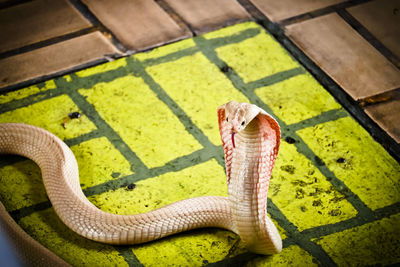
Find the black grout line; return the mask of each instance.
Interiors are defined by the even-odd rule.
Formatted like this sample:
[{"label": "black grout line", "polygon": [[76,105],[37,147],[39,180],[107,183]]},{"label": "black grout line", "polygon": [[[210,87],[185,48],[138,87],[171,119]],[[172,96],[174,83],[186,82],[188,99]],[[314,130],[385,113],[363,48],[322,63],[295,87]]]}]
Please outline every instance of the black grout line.
[{"label": "black grout line", "polygon": [[15,210],[9,212],[11,217],[18,223],[21,218],[28,216],[34,212],[41,211],[49,208],[52,207],[52,206],[49,200],[29,206],[25,207]]},{"label": "black grout line", "polygon": [[257,27],[258,28],[251,28],[244,30],[232,35],[225,37],[220,37],[209,39],[203,38],[205,37],[200,36],[198,37],[207,40],[209,46],[215,48],[213,49],[227,45],[231,45],[232,44],[241,42],[253,37],[254,37],[261,33],[261,29]]},{"label": "black grout line", "polygon": [[70,33],[48,39],[31,44],[21,47],[9,51],[1,52],[0,55],[0,60],[20,54],[29,52],[38,49],[48,46],[56,44],[62,42],[91,33],[96,31],[97,30],[93,27],[90,27],[83,29]]},{"label": "black grout line", "polygon": [[114,33],[107,28],[90,10],[81,0],[69,0],[69,1],[86,19],[90,22],[97,27],[104,33],[106,33],[112,37],[111,41],[115,47],[124,52],[129,52],[128,50],[123,44],[114,34]]},{"label": "black grout line", "polygon": [[135,254],[133,252],[130,246],[119,246],[113,245],[114,249],[117,250],[119,254],[123,257],[126,262],[128,263],[129,267],[140,267],[144,266],[137,258]]},{"label": "black grout line", "polygon": [[279,72],[261,79],[247,83],[246,86],[248,90],[253,91],[261,87],[269,86],[294,77],[303,74],[307,73],[306,72],[302,67],[292,69],[288,70]]},{"label": "black grout line", "polygon": [[164,56],[159,57],[155,58],[151,58],[141,61],[141,64],[146,67],[147,67],[177,60],[183,57],[189,56],[199,52],[198,48],[196,47],[192,47],[170,53]]},{"label": "black grout line", "polygon": [[390,216],[395,214],[396,213],[400,213],[400,202],[397,202],[397,203],[387,206],[378,209],[374,211],[374,213],[375,217],[379,219],[381,218]]},{"label": "black grout line", "polygon": [[235,18],[227,20],[223,22],[216,26],[210,26],[203,28],[197,28],[194,24],[194,27],[180,15],[174,10],[167,1],[163,0],[154,0],[184,31],[190,31],[193,37],[199,35],[215,30],[228,26],[247,21],[248,21],[252,18]]},{"label": "black grout line", "polygon": [[[89,89],[100,83],[106,83],[111,82],[117,79],[125,76],[129,74],[126,68],[127,67],[119,67],[119,68],[111,70],[90,75],[90,76],[83,77],[79,77],[74,73],[69,75],[75,80],[73,81],[79,83],[79,89]],[[74,86],[72,82],[71,84],[73,85],[67,84],[65,84],[64,87],[69,88],[67,87]],[[68,91],[68,89],[65,90]]]},{"label": "black grout line", "polygon": [[338,10],[337,13],[341,18],[345,21],[354,29],[370,44],[376,49],[389,61],[395,66],[399,69],[400,69],[400,58],[397,56],[384,45],[367,29],[354,17],[346,10],[344,9],[342,10]]},{"label": "black grout line", "polygon": [[149,177],[154,177],[170,172],[176,172],[182,170],[186,168],[195,166],[202,163],[206,162],[214,158],[218,163],[218,158],[223,158],[224,156],[222,146],[215,146],[210,148],[204,148],[191,153],[187,155],[182,156],[168,162],[162,167],[156,167],[149,169]]},{"label": "black grout line", "polygon": [[257,21],[265,19],[265,15],[252,3],[251,4],[250,0],[237,0],[237,1],[252,17]]},{"label": "black grout line", "polygon": [[97,129],[90,132],[71,139],[63,140],[66,144],[70,147],[81,144],[81,143],[97,138],[102,137],[104,136],[100,130],[98,129]]},{"label": "black grout line", "polygon": [[312,11],[301,14],[298,15],[290,18],[284,19],[280,21],[276,22],[282,26],[286,26],[292,24],[301,22],[310,19],[326,15],[330,13],[333,13],[339,10],[345,9],[372,1],[373,0],[351,0],[329,6]]},{"label": "black grout line", "polygon": [[85,196],[97,195],[111,190],[115,190],[119,188],[128,186],[130,184],[134,183],[151,178],[153,178],[167,173],[180,171],[184,169],[189,168],[208,161],[216,157],[212,150],[203,148],[192,153],[175,159],[168,162],[163,166],[157,167],[152,168],[145,172],[140,173],[136,173],[119,178],[114,180],[110,180],[106,182],[84,189]]},{"label": "black grout line", "polygon": [[194,30],[189,23],[186,22],[170,5],[164,0],[154,0],[172,19],[184,32],[190,32],[192,36],[195,36],[196,34]]},{"label": "black grout line", "polygon": [[359,214],[357,216],[341,221],[331,224],[323,225],[306,229],[301,232],[303,238],[311,239],[318,238],[336,233],[341,232],[345,230],[350,229],[364,225],[367,223],[375,222],[399,213],[400,211],[400,202],[396,203],[376,210],[372,212],[372,217],[367,218]]},{"label": "black grout line", "polygon": [[15,100],[10,102],[4,103],[0,105],[0,114],[2,114],[10,111],[29,106],[48,99],[60,96],[65,94],[64,92],[59,90],[53,89],[48,89],[48,90],[40,92],[36,94],[27,96],[27,97],[20,99]]},{"label": "black grout line", "polygon": [[[323,112],[322,113],[318,115],[302,121],[285,126],[287,127],[287,132],[295,132],[302,129],[315,126],[323,123],[332,121],[349,116],[347,112],[342,108],[338,108],[340,109],[336,109]],[[283,133],[284,136],[287,133]]]}]

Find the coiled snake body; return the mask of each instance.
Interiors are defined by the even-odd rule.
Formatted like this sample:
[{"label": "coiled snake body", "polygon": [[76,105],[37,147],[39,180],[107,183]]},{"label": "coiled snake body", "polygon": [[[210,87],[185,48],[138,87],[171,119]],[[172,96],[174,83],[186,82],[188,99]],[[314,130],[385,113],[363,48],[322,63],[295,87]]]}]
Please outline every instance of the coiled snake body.
[{"label": "coiled snake body", "polygon": [[[218,121],[225,157],[229,197],[207,196],[183,200],[150,212],[136,215],[119,215],[107,213],[94,206],[85,196],[80,187],[77,163],[73,154],[66,144],[52,134],[40,128],[24,124],[12,123],[0,124],[0,154],[18,154],[34,160],[41,169],[45,188],[54,209],[62,221],[75,232],[89,239],[110,244],[136,244],[150,241],[191,229],[203,227],[216,227],[228,229],[238,234],[250,251],[262,254],[271,254],[280,252],[283,243],[275,226],[266,214],[267,194],[270,176],[278,152],[280,141],[280,129],[276,121],[264,111],[255,105],[233,102],[218,107]],[[9,217],[8,213],[1,206],[2,227],[17,239],[18,244],[32,263],[32,258],[39,257],[38,261],[47,260],[47,256],[37,256],[46,250],[27,235]],[[28,240],[32,245],[19,244],[24,240]]]}]

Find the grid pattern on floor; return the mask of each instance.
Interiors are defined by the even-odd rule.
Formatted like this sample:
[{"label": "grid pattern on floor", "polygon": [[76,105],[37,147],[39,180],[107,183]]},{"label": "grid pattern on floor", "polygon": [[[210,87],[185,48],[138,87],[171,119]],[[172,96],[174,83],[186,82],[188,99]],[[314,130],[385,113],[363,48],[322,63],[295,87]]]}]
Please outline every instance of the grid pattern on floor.
[{"label": "grid pattern on floor", "polygon": [[[51,77],[56,77],[119,57],[182,39],[238,22],[253,19],[266,27],[336,98],[369,132],[379,142],[399,161],[400,150],[399,117],[394,115],[400,112],[399,67],[398,33],[399,13],[399,0],[358,0],[302,1],[286,0],[277,2],[272,0],[240,0],[204,1],[199,5],[197,0],[176,1],[158,0],[150,2],[118,0],[111,4],[107,1],[59,0],[55,1],[41,0],[31,1],[27,0],[13,1],[0,1],[0,11],[3,15],[2,30],[4,42],[0,58],[0,91],[6,92],[44,81]],[[43,21],[57,21],[57,27],[47,27]],[[335,38],[338,34],[346,38]],[[363,60],[363,64],[353,64]]]},{"label": "grid pattern on floor", "polygon": [[[255,23],[244,23],[126,58],[121,59],[1,96],[0,122],[23,121],[46,128],[65,140],[77,156],[80,168],[81,184],[86,196],[101,209],[121,214],[147,211],[181,199],[201,195],[226,195],[223,154],[218,137],[215,111],[217,106],[230,100],[248,101],[259,106],[275,117],[281,126],[283,142],[271,183],[267,210],[278,226],[284,241],[283,253],[270,257],[248,254],[236,235],[224,230],[206,229],[193,231],[140,246],[109,246],[92,242],[75,235],[58,220],[46,198],[37,167],[16,157],[3,157],[0,165],[1,183],[9,186],[0,192],[2,201],[15,219],[31,235],[73,265],[139,265],[150,266],[156,264],[199,265],[277,265],[300,264],[328,266],[348,264],[352,265],[393,264],[400,262],[399,230],[400,220],[399,164],[369,136],[299,64],[286,53],[274,39]],[[68,113],[78,111],[83,115],[78,119],[68,119]],[[273,57],[276,63],[266,72],[267,57]],[[380,244],[371,243],[368,239],[379,238]],[[299,84],[307,88],[304,94]]]}]

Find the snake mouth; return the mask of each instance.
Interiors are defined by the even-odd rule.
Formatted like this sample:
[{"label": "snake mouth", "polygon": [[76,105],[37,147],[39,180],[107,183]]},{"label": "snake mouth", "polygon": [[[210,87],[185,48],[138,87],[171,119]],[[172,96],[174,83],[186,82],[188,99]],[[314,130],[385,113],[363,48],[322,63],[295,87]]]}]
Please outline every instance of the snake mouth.
[{"label": "snake mouth", "polygon": [[235,139],[234,138],[235,132],[232,132],[231,135],[231,137],[233,148],[235,148]]}]

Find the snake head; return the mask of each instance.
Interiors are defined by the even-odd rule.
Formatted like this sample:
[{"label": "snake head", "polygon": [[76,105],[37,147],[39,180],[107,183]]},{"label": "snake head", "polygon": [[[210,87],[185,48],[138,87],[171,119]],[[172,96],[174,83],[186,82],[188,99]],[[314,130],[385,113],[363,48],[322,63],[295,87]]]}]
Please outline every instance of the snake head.
[{"label": "snake head", "polygon": [[224,109],[224,114],[225,118],[224,118],[229,128],[233,134],[239,133],[241,131],[246,128],[247,125],[256,117],[260,110],[257,106],[247,103],[240,103],[232,101],[221,106],[219,109]]}]

